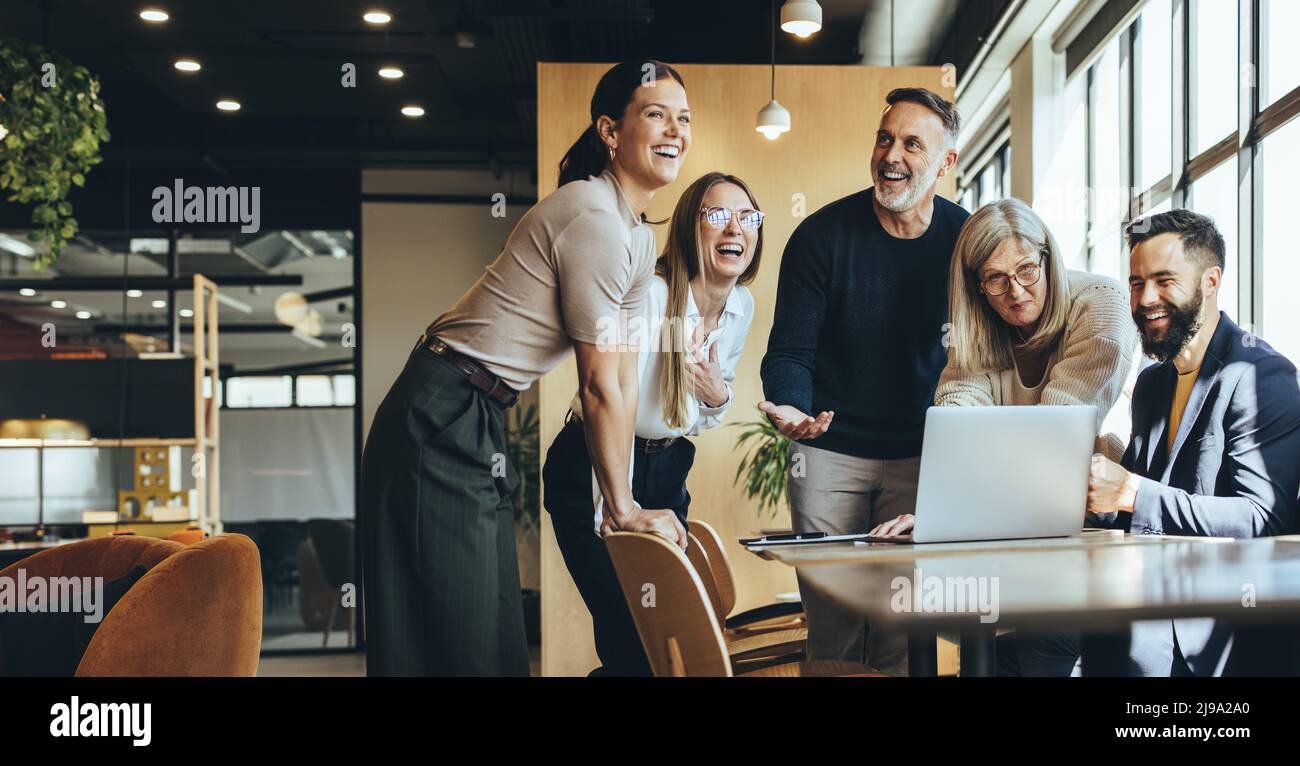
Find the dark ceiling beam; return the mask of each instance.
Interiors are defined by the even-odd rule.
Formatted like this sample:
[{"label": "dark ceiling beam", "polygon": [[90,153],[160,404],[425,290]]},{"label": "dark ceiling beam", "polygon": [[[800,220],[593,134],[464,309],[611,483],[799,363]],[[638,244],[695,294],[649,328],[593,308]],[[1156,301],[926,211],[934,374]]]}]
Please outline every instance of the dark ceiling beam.
[{"label": "dark ceiling beam", "polygon": [[354,361],[351,357],[317,362],[258,368],[235,367],[231,375],[280,375],[319,371],[329,371],[333,372],[350,371],[354,365]]},{"label": "dark ceiling beam", "polygon": [[354,288],[350,286],[305,293],[304,297],[309,304],[343,297],[350,297],[354,295]]},{"label": "dark ceiling beam", "polygon": [[[28,288],[47,291],[115,291],[125,289],[137,289],[144,290],[193,289],[192,277],[181,277],[174,279],[166,277],[111,277],[8,278],[0,279],[0,291],[18,290]],[[206,275],[209,279],[221,286],[285,285],[296,286],[303,283],[302,275]]]},{"label": "dark ceiling beam", "polygon": [[[293,332],[293,328],[279,323],[242,323],[222,322],[219,326],[219,333],[224,334],[247,334],[251,335],[270,334],[287,334]],[[148,335],[166,334],[167,325],[156,323],[126,323],[104,322],[93,325],[96,333],[134,333]],[[342,334],[323,334],[317,339],[328,342],[341,340]],[[183,334],[193,334],[193,322],[182,322],[181,327]]]},{"label": "dark ceiling beam", "polygon": [[[480,170],[488,166],[494,157],[486,152],[451,153],[435,151],[391,151],[362,149],[340,150],[273,150],[219,150],[222,162],[233,168],[253,166],[260,168],[278,168],[349,169],[357,167],[435,167],[441,169]],[[195,160],[195,153],[178,149],[174,151],[144,150],[119,150],[114,154],[106,153],[104,167],[122,168],[129,164],[136,168],[147,163],[164,163],[175,160]],[[497,161],[504,168],[520,170],[532,170],[536,168],[536,156],[502,153],[495,156]]]},{"label": "dark ceiling beam", "polygon": [[598,8],[587,6],[580,8],[557,7],[531,0],[490,0],[485,3],[484,14],[488,19],[540,19],[554,21],[575,21],[582,22],[601,21],[654,22],[656,12],[651,8],[626,8],[610,7]]},{"label": "dark ceiling beam", "polygon": [[[434,52],[408,51],[399,50],[387,51],[369,51],[347,46],[332,48],[214,46],[201,46],[200,51],[205,58],[228,58],[248,60],[298,61],[315,60],[334,62],[369,63],[414,62],[437,63],[438,55]],[[142,46],[129,49],[132,56],[157,56],[169,59],[195,55],[194,49],[169,46]]]}]

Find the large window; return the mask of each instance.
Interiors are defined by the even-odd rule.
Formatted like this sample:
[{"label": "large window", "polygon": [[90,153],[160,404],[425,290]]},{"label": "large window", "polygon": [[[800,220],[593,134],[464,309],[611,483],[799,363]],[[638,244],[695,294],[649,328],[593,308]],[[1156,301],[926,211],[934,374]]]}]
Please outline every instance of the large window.
[{"label": "large window", "polygon": [[225,406],[235,408],[262,407],[289,407],[293,402],[292,377],[287,375],[281,376],[255,376],[233,377],[224,382]]},{"label": "large window", "polygon": [[1300,27],[1300,3],[1295,0],[1260,0],[1261,62],[1260,82],[1261,94],[1261,108],[1270,105],[1300,85],[1300,48],[1297,44],[1296,34]]},{"label": "large window", "polygon": [[1237,4],[1231,0],[1192,0],[1190,8],[1191,41],[1190,93],[1192,98],[1191,147],[1193,155],[1199,154],[1235,132],[1237,124],[1237,109],[1238,79],[1241,68],[1238,63],[1237,37]]},{"label": "large window", "polygon": [[1003,141],[996,150],[989,152],[976,171],[965,176],[958,192],[958,202],[969,211],[973,212],[982,206],[996,200],[1011,196],[1011,150],[1009,141]]},{"label": "large window", "polygon": [[1234,155],[1230,160],[1219,165],[1191,186],[1189,208],[1213,218],[1218,228],[1224,234],[1226,267],[1219,293],[1218,306],[1235,320],[1238,316],[1238,293],[1237,240],[1238,222],[1237,163]]},{"label": "large window", "polygon": [[1138,146],[1138,189],[1143,190],[1153,187],[1170,175],[1173,152],[1171,147],[1172,125],[1172,90],[1171,86],[1172,34],[1171,0],[1154,0],[1141,12],[1137,43],[1135,91],[1137,129],[1140,139]]},{"label": "large window", "polygon": [[1128,184],[1122,168],[1124,138],[1121,128],[1120,74],[1122,60],[1117,39],[1109,44],[1089,74],[1089,130],[1091,150],[1089,154],[1089,221],[1090,270],[1120,280],[1128,273],[1126,267],[1121,270],[1122,248],[1122,231],[1130,197]]},{"label": "large window", "polygon": [[[1098,49],[1091,62],[1069,81],[1085,88],[1088,205],[1085,261],[1090,270],[1112,276],[1125,276],[1128,266],[1120,233],[1125,221],[1174,208],[1188,208],[1212,217],[1225,238],[1227,263],[1218,305],[1230,316],[1293,358],[1300,358],[1300,303],[1289,295],[1289,286],[1300,280],[1300,269],[1287,231],[1289,193],[1300,152],[1300,48],[1292,39],[1300,24],[1300,3],[1293,0],[1146,0],[1134,21]],[[1249,128],[1244,138],[1238,132],[1240,123]]]},{"label": "large window", "polygon": [[1262,174],[1263,330],[1265,339],[1294,362],[1300,359],[1300,303],[1295,294],[1295,286],[1300,283],[1300,258],[1296,256],[1295,205],[1292,194],[1296,180],[1296,169],[1300,167],[1300,120],[1294,119],[1262,141]]},{"label": "large window", "polygon": [[247,375],[228,378],[224,383],[224,406],[231,408],[345,407],[352,407],[355,403],[355,377],[351,374],[309,374],[287,375]]}]

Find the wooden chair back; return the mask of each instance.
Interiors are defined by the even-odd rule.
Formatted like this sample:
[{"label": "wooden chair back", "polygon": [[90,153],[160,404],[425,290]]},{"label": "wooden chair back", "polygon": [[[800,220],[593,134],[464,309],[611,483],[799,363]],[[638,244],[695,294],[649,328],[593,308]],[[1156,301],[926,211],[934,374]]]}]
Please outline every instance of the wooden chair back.
[{"label": "wooden chair back", "polygon": [[702,548],[708,560],[715,584],[720,606],[715,607],[720,619],[725,620],[731,613],[737,601],[737,593],[734,578],[721,536],[711,525],[703,521],[692,519],[688,521],[689,533],[699,539]]},{"label": "wooden chair back", "polygon": [[694,534],[688,532],[689,545],[686,552],[688,560],[699,576],[702,582],[707,596],[716,616],[725,614],[722,610],[723,605],[717,588],[715,575],[712,570],[711,562],[703,546]]},{"label": "wooden chair back", "polygon": [[615,532],[606,536],[605,541],[653,672],[657,676],[731,676],[732,672],[720,624],[712,608],[701,577],[691,565],[685,553],[676,546],[657,536],[639,533]]}]

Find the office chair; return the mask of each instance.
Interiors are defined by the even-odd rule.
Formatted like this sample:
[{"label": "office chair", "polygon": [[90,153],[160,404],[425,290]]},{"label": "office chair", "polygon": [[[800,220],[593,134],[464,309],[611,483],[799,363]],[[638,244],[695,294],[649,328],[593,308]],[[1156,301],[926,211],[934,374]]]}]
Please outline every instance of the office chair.
[{"label": "office chair", "polygon": [[[797,661],[805,658],[807,639],[807,627],[795,626],[785,629],[773,629],[749,632],[723,628],[723,635],[732,663],[784,661]],[[707,555],[705,546],[694,532],[688,532],[689,543],[686,557],[699,576],[715,615],[725,613],[730,610],[721,597],[717,573],[713,568],[713,560]],[[731,600],[734,606],[734,589]]]},{"label": "office chair", "polygon": [[806,638],[806,623],[801,602],[777,602],[732,615],[737,599],[734,575],[720,535],[710,524],[692,518],[688,523],[690,534],[699,539],[703,551],[709,563],[719,600],[715,605],[715,612],[725,618],[724,631],[739,634],[777,630],[804,629]]},{"label": "office chair", "polygon": [[[679,548],[657,536],[638,533],[614,532],[604,538],[655,676],[734,676],[720,624],[714,613],[700,576]],[[790,662],[764,667],[742,674],[749,677],[885,676],[860,663],[836,661]]]}]

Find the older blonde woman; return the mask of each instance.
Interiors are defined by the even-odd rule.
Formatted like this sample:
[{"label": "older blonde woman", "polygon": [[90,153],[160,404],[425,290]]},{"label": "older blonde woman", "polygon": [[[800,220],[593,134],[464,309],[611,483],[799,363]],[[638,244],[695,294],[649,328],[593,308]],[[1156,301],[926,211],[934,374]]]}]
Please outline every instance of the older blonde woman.
[{"label": "older blonde woman", "polygon": [[1007,405],[1095,405],[1097,409],[1097,450],[1114,459],[1121,457],[1128,440],[1130,398],[1137,368],[1139,340],[1131,318],[1128,297],[1120,283],[1099,275],[1065,269],[1058,244],[1043,222],[1024,202],[1010,197],[982,207],[965,224],[956,243],[949,276],[950,335],[949,360],[936,391],[935,402],[938,406]]},{"label": "older blonde woman", "polygon": [[[1041,219],[1022,201],[1011,197],[983,206],[966,221],[957,238],[949,270],[948,361],[935,391],[936,406],[1058,405],[1095,405],[1098,411],[1096,450],[1118,461],[1128,443],[1130,398],[1138,366],[1139,343],[1125,290],[1118,282],[1100,275],[1065,269],[1059,246]],[[903,534],[912,528],[910,514],[876,527],[884,534]]]},{"label": "older blonde woman", "polygon": [[[1098,411],[1096,450],[1118,461],[1128,441],[1130,400],[1137,369],[1139,341],[1130,313],[1128,295],[1117,281],[1098,275],[1065,269],[1059,246],[1043,222],[1024,202],[1010,197],[983,206],[966,221],[956,241],[949,271],[948,361],[935,393],[936,406],[1057,405],[1095,405]],[[1048,636],[1017,640],[1016,651],[1000,653],[1001,672],[1019,675],[1068,674],[1078,653],[1071,636]],[[910,514],[878,526],[873,533],[902,534],[910,530],[915,520]]]}]

